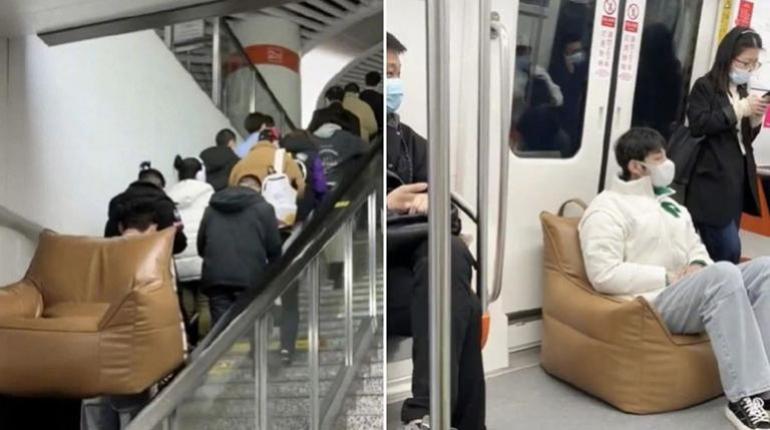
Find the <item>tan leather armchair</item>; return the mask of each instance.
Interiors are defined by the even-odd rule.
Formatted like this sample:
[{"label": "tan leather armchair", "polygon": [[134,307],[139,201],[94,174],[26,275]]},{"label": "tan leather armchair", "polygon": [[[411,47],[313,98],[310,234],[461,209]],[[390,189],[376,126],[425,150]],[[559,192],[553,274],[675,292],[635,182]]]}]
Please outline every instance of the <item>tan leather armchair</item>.
[{"label": "tan leather armchair", "polygon": [[544,284],[541,365],[548,373],[608,402],[622,411],[640,414],[655,413],[681,409],[720,395],[722,391],[716,362],[709,340],[705,335],[693,336],[675,336],[668,331],[657,314],[642,297],[627,302],[600,294],[593,289],[586,275],[579,240],[576,218],[564,218],[544,212],[541,216],[544,239]]},{"label": "tan leather armchair", "polygon": [[0,290],[0,393],[8,395],[86,397],[108,394],[130,394],[139,393],[178,367],[183,361],[184,348],[181,317],[177,298],[174,290],[171,263],[174,228],[157,233],[123,238],[106,239],[58,235],[48,230],[41,233],[37,250],[23,280]]}]

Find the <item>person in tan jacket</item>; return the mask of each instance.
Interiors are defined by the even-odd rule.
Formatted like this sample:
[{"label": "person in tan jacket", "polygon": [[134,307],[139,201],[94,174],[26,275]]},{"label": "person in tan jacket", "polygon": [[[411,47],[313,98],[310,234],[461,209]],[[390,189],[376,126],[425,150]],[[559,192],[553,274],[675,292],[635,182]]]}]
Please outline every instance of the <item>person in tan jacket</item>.
[{"label": "person in tan jacket", "polygon": [[359,86],[354,83],[350,83],[345,86],[345,95],[343,101],[343,107],[354,114],[359,120],[361,137],[365,142],[369,142],[371,137],[378,132],[378,127],[376,118],[372,109],[367,103],[359,99]]},{"label": "person in tan jacket", "polygon": [[[271,129],[263,131],[257,144],[250,150],[246,156],[242,159],[233,167],[228,181],[230,186],[237,186],[244,176],[254,176],[258,178],[261,184],[264,180],[271,172],[277,147],[278,135]],[[291,184],[297,191],[298,199],[304,195],[305,181],[298,165],[288,152],[287,152],[284,158],[283,172],[289,177]]]}]

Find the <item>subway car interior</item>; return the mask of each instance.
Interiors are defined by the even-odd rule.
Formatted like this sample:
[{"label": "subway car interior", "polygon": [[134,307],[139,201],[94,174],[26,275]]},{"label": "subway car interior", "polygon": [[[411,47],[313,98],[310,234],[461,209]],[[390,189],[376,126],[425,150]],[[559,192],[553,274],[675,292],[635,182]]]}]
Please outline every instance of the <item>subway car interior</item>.
[{"label": "subway car interior", "polygon": [[[451,195],[470,206],[463,216],[462,238],[480,263],[474,280],[489,327],[483,342],[483,361],[486,378],[486,428],[557,429],[731,429],[724,417],[725,402],[713,362],[701,336],[673,336],[642,300],[624,308],[598,297],[587,280],[575,227],[583,209],[619,174],[613,144],[633,126],[651,127],[667,137],[686,120],[686,99],[695,81],[710,70],[721,38],[735,26],[751,27],[766,41],[770,36],[770,12],[760,1],[700,0],[489,0],[443,3],[420,0],[387,0],[386,28],[406,49],[399,56],[404,99],[397,113],[420,135],[435,133],[441,141],[432,147],[447,153]],[[765,193],[770,164],[770,132],[762,128],[754,143],[760,190],[761,216],[743,214],[740,225],[744,260],[769,254],[770,216]],[[410,337],[387,336],[387,427],[400,428],[403,401],[412,395],[412,346]],[[768,66],[757,68],[748,86],[760,95],[768,91]],[[442,400],[431,399],[432,412],[445,413],[451,399],[441,390]],[[439,335],[438,320],[431,319],[431,335]],[[441,368],[444,364],[432,359],[430,368]],[[760,52],[760,62],[767,64],[765,51]]]},{"label": "subway car interior", "polygon": [[[378,257],[383,243],[381,232],[382,134],[372,107],[357,96],[365,90],[382,98],[383,42],[383,0],[221,0],[206,2],[183,0],[116,1],[14,0],[0,3],[0,323],[0,429],[293,429],[300,428],[371,429],[383,427],[383,270]],[[265,223],[281,227],[262,235],[269,265],[244,277],[261,280],[262,288],[224,290],[219,296],[205,295],[197,282],[214,272],[202,250],[217,245],[236,253],[257,231],[232,221],[239,211],[264,210],[257,198],[260,184],[266,200],[270,177],[291,186],[274,192],[298,198],[309,175],[316,175],[303,200],[280,207]],[[365,109],[372,121],[349,132],[323,119],[319,113],[337,102],[328,95],[341,93]],[[234,177],[241,163],[229,148],[223,161],[216,152],[229,146],[236,152],[253,137],[242,163],[267,147],[270,164],[285,166],[263,177],[248,165]],[[204,261],[188,285],[184,279],[197,246]],[[345,155],[334,149],[341,132],[356,146]],[[173,202],[166,225],[160,221],[162,202]],[[321,152],[306,153],[302,143],[316,142]],[[213,296],[233,306],[216,310]],[[186,233],[186,252],[176,248]],[[158,212],[146,219],[147,206]],[[242,194],[226,196],[232,188]]]}]

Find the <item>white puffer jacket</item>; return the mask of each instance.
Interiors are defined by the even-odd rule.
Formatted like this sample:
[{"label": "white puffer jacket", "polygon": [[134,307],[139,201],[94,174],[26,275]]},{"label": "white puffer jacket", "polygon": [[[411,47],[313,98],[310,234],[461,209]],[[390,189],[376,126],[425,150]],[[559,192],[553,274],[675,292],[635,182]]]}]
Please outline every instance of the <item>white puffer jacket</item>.
[{"label": "white puffer jacket", "polygon": [[649,176],[636,180],[626,182],[616,177],[609,190],[603,192],[592,201],[579,223],[580,242],[588,278],[596,290],[602,293],[628,299],[639,295],[651,302],[667,285],[666,272],[676,272],[693,263],[707,265],[713,263],[694,228],[689,212],[670,197],[674,191],[667,188],[658,193],[654,192]]},{"label": "white puffer jacket", "polygon": [[187,179],[168,187],[166,191],[168,196],[176,203],[184,225],[184,232],[187,238],[187,248],[181,253],[175,256],[177,268],[177,275],[180,281],[187,281],[201,279],[202,261],[197,252],[197,237],[202,218],[214,190],[210,184],[192,179]]}]

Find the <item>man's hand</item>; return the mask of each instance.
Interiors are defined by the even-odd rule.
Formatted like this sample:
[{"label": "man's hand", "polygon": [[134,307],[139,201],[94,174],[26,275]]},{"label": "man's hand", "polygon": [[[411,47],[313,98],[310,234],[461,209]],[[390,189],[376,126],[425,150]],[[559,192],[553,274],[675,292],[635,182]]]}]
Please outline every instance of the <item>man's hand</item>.
[{"label": "man's hand", "polygon": [[703,266],[699,264],[690,264],[689,266],[684,269],[682,274],[682,278],[692,275],[698,272],[703,269]]},{"label": "man's hand", "polygon": [[410,207],[409,212],[410,215],[419,214],[428,214],[428,209],[429,201],[427,193],[422,193],[415,196]]},{"label": "man's hand", "polygon": [[392,191],[387,196],[387,209],[393,211],[400,213],[410,213],[414,204],[414,200],[420,195],[424,195],[426,199],[426,211],[427,209],[427,196],[426,192],[428,185],[427,183],[414,183],[400,186]]}]

